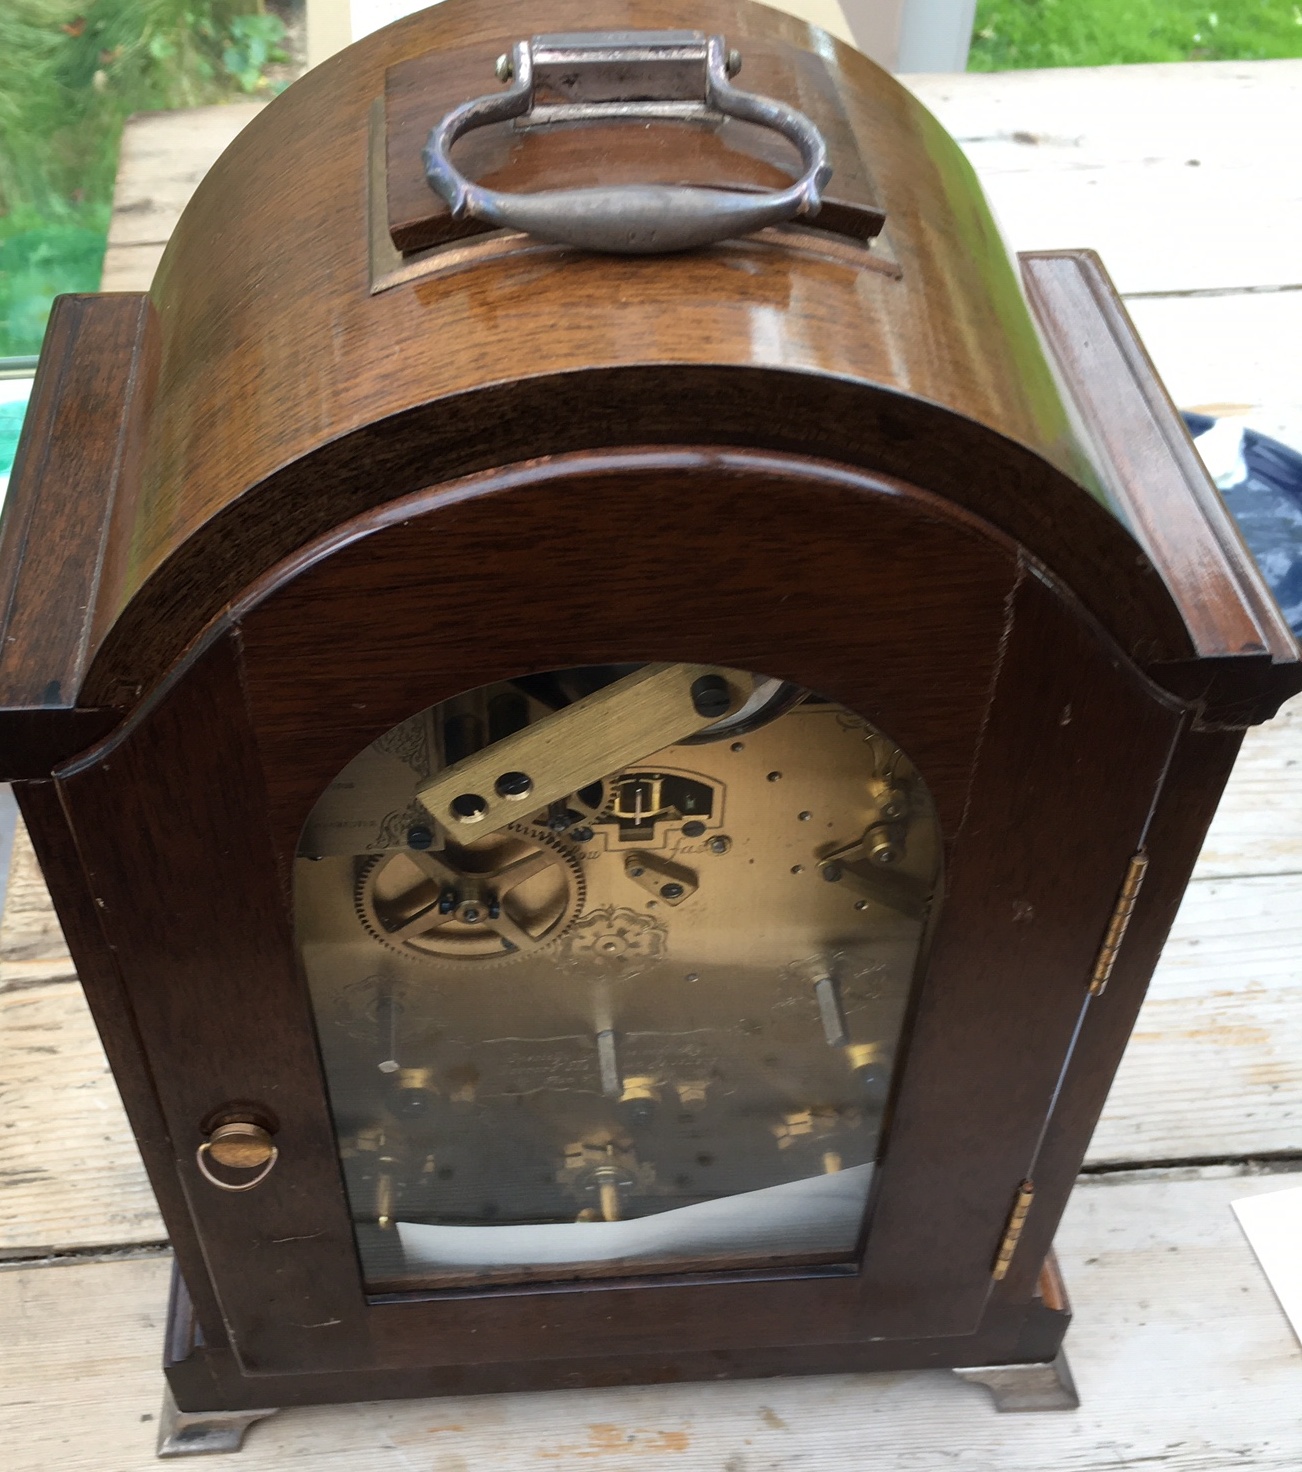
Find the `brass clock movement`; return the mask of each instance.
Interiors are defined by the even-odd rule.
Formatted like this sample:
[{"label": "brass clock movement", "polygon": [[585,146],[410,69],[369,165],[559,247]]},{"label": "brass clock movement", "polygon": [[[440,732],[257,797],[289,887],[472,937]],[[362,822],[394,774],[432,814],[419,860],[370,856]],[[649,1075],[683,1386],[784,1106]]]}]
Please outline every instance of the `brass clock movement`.
[{"label": "brass clock movement", "polygon": [[960,150],[902,87],[850,48],[749,2],[451,0],[379,32],[288,88],[230,147],[187,207],[149,293],[61,298],[52,317],[1,531],[0,744],[176,1250],[162,1453],[229,1448],[273,1406],[407,1396],[925,1366],[958,1370],[1018,1409],[1075,1404],[1061,1349],[1069,1318],[1052,1237],[1243,732],[1302,686],[1300,655],[1094,257],[1084,251],[1009,257]]},{"label": "brass clock movement", "polygon": [[486,686],[421,712],[387,732],[344,768],[311,810],[295,859],[295,916],[367,1284],[382,1290],[844,1260],[857,1246],[911,983],[939,877],[939,832],[926,790],[904,753],[860,716],[785,681],[703,666],[657,665],[560,670]]}]

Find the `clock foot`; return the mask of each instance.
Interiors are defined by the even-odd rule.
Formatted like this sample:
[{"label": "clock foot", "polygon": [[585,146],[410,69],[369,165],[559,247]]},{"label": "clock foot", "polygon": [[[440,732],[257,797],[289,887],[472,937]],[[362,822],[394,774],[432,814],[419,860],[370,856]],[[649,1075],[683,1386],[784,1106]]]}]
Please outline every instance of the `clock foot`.
[{"label": "clock foot", "polygon": [[246,1431],[255,1422],[275,1414],[278,1408],[231,1411],[184,1412],[177,1408],[170,1387],[165,1389],[157,1445],[157,1457],[165,1458],[193,1455],[235,1452],[241,1449]]},{"label": "clock foot", "polygon": [[1050,1362],[964,1367],[956,1367],[954,1373],[965,1380],[981,1384],[990,1391],[998,1412],[1021,1412],[1077,1409],[1080,1403],[1072,1375],[1064,1352],[1060,1350]]}]

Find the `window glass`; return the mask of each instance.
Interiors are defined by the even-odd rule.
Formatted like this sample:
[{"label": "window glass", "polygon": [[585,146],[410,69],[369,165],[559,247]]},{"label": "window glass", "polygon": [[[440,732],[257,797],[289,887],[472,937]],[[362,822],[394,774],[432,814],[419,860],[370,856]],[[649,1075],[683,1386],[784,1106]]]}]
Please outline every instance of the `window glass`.
[{"label": "window glass", "polygon": [[464,1283],[850,1260],[859,1238],[903,1021],[939,869],[938,830],[929,794],[904,752],[857,715],[813,693],[735,670],[709,676],[729,692],[680,718],[638,692],[642,678],[692,681],[694,666],[567,670],[482,688],[413,716],[362,752],[321,797],[303,831],[295,880],[298,944],[312,994],[344,1170],[367,1283],[375,1292]]},{"label": "window glass", "polygon": [[3,504],[31,389],[32,380],[28,373],[29,365],[24,364],[21,371],[12,371],[7,375],[0,372],[0,507]]}]

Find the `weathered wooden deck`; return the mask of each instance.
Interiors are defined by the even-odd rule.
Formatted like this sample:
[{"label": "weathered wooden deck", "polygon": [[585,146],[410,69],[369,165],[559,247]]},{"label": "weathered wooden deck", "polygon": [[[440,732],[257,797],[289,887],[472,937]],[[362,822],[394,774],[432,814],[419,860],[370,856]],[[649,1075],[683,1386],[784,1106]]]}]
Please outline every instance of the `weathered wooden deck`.
[{"label": "weathered wooden deck", "polygon": [[[1094,1472],[1140,1465],[1176,1472],[1298,1472],[1302,1465],[1302,1355],[1227,1206],[1234,1197],[1302,1184],[1302,702],[1249,737],[1124,1063],[1057,1244],[1077,1316],[1067,1344],[1084,1402],[1078,1413],[997,1417],[982,1390],[934,1372],[297,1409],[253,1428],[238,1466],[245,1472],[308,1466],[327,1472],[457,1472],[486,1465],[739,1472],[877,1467],[929,1472]],[[910,79],[970,154],[1017,248],[1090,245],[1100,249],[1177,400],[1186,406],[1302,403],[1296,345],[1302,338],[1302,175],[1294,158],[1302,129],[1302,61]],[[130,1472],[151,1467],[168,1262],[163,1230],[26,838],[20,832],[0,942],[0,1344],[0,1422],[9,1472]],[[141,118],[127,132],[105,287],[142,290],[193,185],[254,109],[232,107]]]}]

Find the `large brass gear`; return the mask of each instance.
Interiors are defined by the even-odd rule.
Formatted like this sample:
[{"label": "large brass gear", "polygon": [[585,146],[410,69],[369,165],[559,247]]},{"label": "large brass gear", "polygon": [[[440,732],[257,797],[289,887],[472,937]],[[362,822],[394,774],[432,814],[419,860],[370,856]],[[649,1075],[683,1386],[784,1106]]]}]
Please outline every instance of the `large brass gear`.
[{"label": "large brass gear", "polygon": [[564,843],[547,830],[515,823],[471,843],[449,843],[441,850],[404,849],[378,855],[362,864],[357,877],[355,904],[359,920],[377,940],[411,960],[480,965],[512,961],[559,940],[582,910],[586,890],[580,862]]}]

